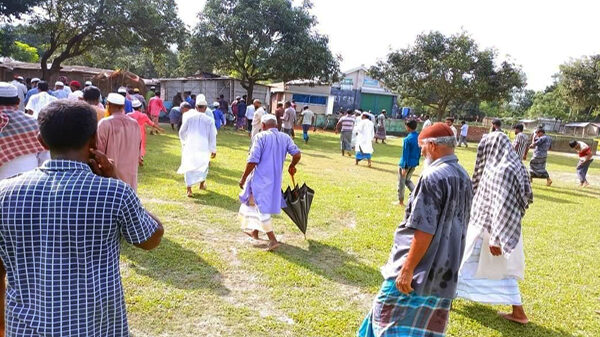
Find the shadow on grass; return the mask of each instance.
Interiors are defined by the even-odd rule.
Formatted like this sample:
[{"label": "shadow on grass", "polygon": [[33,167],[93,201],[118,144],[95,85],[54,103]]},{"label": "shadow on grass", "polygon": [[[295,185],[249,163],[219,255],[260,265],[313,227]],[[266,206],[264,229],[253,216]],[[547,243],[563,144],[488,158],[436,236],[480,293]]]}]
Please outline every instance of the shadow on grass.
[{"label": "shadow on grass", "polygon": [[308,250],[285,244],[275,251],[275,254],[301,267],[305,268],[330,280],[338,283],[367,288],[370,287],[377,287],[381,282],[381,275],[379,271],[362,263],[355,257],[336,247],[331,246],[324,243],[312,240],[308,240],[309,244]]},{"label": "shadow on grass", "polygon": [[195,187],[194,189],[194,193],[191,199],[193,199],[195,204],[206,206],[211,206],[221,208],[229,211],[236,212],[239,210],[239,199],[226,195],[218,193],[214,191],[210,190],[210,184],[208,190],[199,192]]},{"label": "shadow on grass", "polygon": [[474,304],[470,305],[466,305],[459,310],[454,308],[453,311],[469,319],[475,320],[485,327],[498,331],[503,337],[541,336],[546,337],[571,337],[575,336],[565,330],[555,330],[547,328],[531,322],[524,326],[519,324],[508,321],[498,316],[497,312],[492,307],[479,304]]},{"label": "shadow on grass", "polygon": [[563,189],[565,188],[561,189],[560,194],[564,194],[579,197],[585,198],[590,197],[600,197],[600,192],[594,189],[589,188],[576,190],[570,189]]},{"label": "shadow on grass", "polygon": [[548,195],[537,193],[534,192],[534,204],[537,198],[537,200],[542,200],[555,203],[566,204],[573,204],[575,203],[566,199],[554,197]]},{"label": "shadow on grass", "polygon": [[165,238],[163,238],[160,244],[155,250],[148,252],[133,246],[127,245],[122,248],[122,252],[130,261],[130,268],[139,274],[147,276],[157,281],[179,289],[209,289],[219,295],[226,295],[230,292],[221,282],[221,275],[219,271],[207,262],[199,255],[195,252],[182,246],[178,243]]}]

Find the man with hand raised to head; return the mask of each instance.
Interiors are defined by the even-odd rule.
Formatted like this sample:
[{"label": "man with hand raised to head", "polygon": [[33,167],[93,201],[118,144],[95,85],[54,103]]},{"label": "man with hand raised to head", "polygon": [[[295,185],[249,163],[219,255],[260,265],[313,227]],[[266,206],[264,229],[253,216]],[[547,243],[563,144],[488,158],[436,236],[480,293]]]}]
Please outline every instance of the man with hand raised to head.
[{"label": "man with hand raised to head", "polygon": [[102,153],[96,150],[97,119],[95,110],[87,103],[74,101],[55,101],[42,110],[39,117],[40,141],[44,147],[50,150],[52,159],[46,162],[39,168],[0,182],[0,253],[7,274],[6,311],[6,331],[9,336],[59,335],[64,336],[130,336],[119,267],[120,239],[148,251],[158,246],[163,235],[163,228],[159,220],[143,208],[133,189],[126,183],[118,179],[111,161]]}]

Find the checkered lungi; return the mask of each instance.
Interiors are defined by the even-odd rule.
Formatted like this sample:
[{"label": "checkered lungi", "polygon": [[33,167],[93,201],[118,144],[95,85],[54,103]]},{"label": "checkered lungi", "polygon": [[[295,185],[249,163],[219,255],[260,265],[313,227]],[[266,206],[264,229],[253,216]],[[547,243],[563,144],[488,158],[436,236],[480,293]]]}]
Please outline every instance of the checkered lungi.
[{"label": "checkered lungi", "polygon": [[397,290],[394,279],[384,280],[381,290],[374,301],[372,310],[365,319],[357,334],[360,337],[397,337],[401,336],[422,337],[444,337],[448,320],[452,299],[433,296],[420,296],[415,294],[405,295]]},{"label": "checkered lungi", "polygon": [[533,157],[530,162],[529,169],[530,174],[531,178],[549,178],[549,174],[546,169],[546,165],[547,157]]}]

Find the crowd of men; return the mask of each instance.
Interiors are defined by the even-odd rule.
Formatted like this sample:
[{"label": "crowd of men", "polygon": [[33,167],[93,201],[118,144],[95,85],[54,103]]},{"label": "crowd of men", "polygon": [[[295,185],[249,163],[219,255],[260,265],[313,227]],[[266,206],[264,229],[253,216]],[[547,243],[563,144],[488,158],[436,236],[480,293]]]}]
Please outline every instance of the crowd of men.
[{"label": "crowd of men", "polygon": [[[145,97],[134,89],[123,87],[107,95],[102,106],[100,90],[89,82],[82,89],[76,81],[69,82],[70,94],[61,80],[50,90],[47,82],[35,79],[35,88],[23,88],[20,77],[13,84],[0,82],[0,260],[0,290],[6,298],[6,331],[8,335],[125,336],[129,334],[119,268],[120,239],[146,250],[158,247],[164,231],[160,220],[144,209],[136,194],[138,167],[143,164],[146,150],[146,127],[160,133],[159,114],[168,112],[158,90]],[[388,261],[382,269],[384,281],[371,310],[358,330],[358,336],[444,336],[453,299],[459,297],[479,303],[512,305],[512,312],[500,314],[505,319],[527,325],[518,284],[525,274],[521,221],[533,198],[530,179],[543,178],[552,183],[545,167],[551,140],[540,127],[533,138],[523,135],[523,125],[515,125],[515,140],[511,143],[498,120],[479,143],[473,177],[469,177],[455,155],[455,146],[467,145],[468,125],[463,122],[459,134],[451,117],[443,123],[433,123],[427,118],[419,134],[416,119],[405,119],[407,134],[398,168],[398,205],[406,207],[404,220],[397,228]],[[234,127],[250,134],[249,153],[239,184],[241,230],[255,241],[266,234],[269,252],[280,246],[272,224],[272,215],[279,214],[285,202],[281,192],[283,165],[288,154],[292,159],[287,170],[293,180],[302,153],[294,141],[296,120],[299,116],[304,142],[309,143],[309,131],[315,124],[315,114],[307,106],[298,114],[294,101],[278,103],[274,113],[268,113],[257,98],[248,106],[245,97],[238,97],[229,105],[222,95],[211,106],[203,94],[185,96],[167,113],[172,130],[177,130],[182,146],[181,163],[177,172],[183,175],[188,197],[194,197],[194,185],[206,190],[210,163],[217,154],[217,133],[227,122],[226,114],[232,110]],[[373,142],[386,141],[386,111],[376,117],[368,112],[349,110],[337,122],[342,156],[355,154],[355,165],[365,159],[372,166]],[[586,173],[593,159],[588,144],[575,141],[570,144],[580,157],[577,171],[581,186],[587,186]],[[425,166],[416,185],[411,179],[423,155]],[[529,148],[535,149],[528,171],[523,164]],[[405,204],[405,188],[411,193]]]}]

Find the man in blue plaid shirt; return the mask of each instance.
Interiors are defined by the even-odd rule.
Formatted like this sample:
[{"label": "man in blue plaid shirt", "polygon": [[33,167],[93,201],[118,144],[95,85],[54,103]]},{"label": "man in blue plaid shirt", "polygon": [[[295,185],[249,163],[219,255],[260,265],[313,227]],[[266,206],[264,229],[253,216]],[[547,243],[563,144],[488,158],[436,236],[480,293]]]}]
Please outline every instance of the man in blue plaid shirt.
[{"label": "man in blue plaid shirt", "polygon": [[97,120],[95,110],[84,102],[56,101],[41,111],[38,121],[40,126],[40,142],[51,151],[52,158],[39,168],[0,182],[0,256],[7,274],[6,305],[6,336],[129,336],[129,331],[119,268],[120,239],[146,250],[154,249],[160,242],[163,232],[161,223],[143,208],[132,188],[122,181],[116,179],[114,168],[106,156],[95,150]]}]

